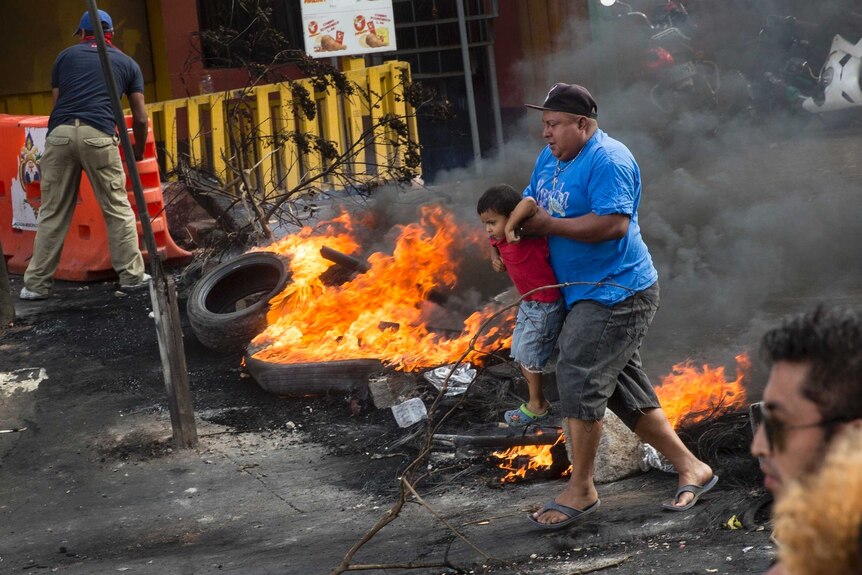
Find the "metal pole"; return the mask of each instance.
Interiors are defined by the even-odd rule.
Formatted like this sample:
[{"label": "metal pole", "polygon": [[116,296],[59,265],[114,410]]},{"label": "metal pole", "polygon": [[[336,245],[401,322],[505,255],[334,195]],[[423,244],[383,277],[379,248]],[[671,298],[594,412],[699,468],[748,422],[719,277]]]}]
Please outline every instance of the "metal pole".
[{"label": "metal pole", "polygon": [[481,175],[482,171],[481,159],[481,151],[479,137],[474,93],[473,88],[472,69],[470,64],[469,47],[469,40],[467,35],[465,14],[463,2],[466,0],[456,0],[457,7],[462,58],[466,89],[466,94],[475,166],[477,173]]},{"label": "metal pole", "polygon": [[166,277],[163,272],[130,137],[127,129],[119,94],[117,89],[95,0],[86,0],[98,47],[101,65],[111,100],[116,123],[134,193],[148,254],[152,278],[150,289],[164,378],[168,394],[174,441],[177,447],[188,448],[196,447],[198,441],[187,376],[187,370],[183,346],[175,286],[171,278]]},{"label": "metal pole", "polygon": [[[494,116],[496,141],[499,158],[505,162],[505,153],[498,85],[496,71],[496,63],[494,51],[495,39],[494,32],[493,19],[488,24],[489,37],[490,43],[487,49],[490,87],[492,100],[492,109]],[[492,10],[495,17],[498,15],[498,5],[497,0],[492,0]]]},{"label": "metal pole", "polygon": [[111,66],[95,0],[87,0],[91,21],[93,25],[99,52],[101,66],[112,103],[115,122],[118,128],[118,133],[125,157],[127,167],[132,184],[144,237],[144,242],[148,251],[153,280],[162,274],[161,266],[154,263],[158,261],[155,239],[143,191],[131,141],[128,132],[119,94],[117,90],[113,70]]}]

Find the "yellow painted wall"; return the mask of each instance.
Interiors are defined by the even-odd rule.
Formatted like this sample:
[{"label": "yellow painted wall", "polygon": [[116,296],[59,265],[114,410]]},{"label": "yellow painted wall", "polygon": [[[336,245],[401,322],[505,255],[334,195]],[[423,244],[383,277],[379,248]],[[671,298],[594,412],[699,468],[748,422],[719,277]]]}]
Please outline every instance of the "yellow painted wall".
[{"label": "yellow painted wall", "polygon": [[[47,115],[51,109],[50,71],[57,54],[65,48],[75,43],[74,33],[87,4],[79,0],[32,0],[27,2],[3,2],[3,21],[16,23],[8,26],[0,38],[0,113],[31,115]],[[111,14],[116,31],[115,45],[135,59],[141,67],[146,84],[145,97],[151,101],[155,98],[153,60],[148,23],[147,3],[143,1],[113,0],[100,0],[97,6]]]}]

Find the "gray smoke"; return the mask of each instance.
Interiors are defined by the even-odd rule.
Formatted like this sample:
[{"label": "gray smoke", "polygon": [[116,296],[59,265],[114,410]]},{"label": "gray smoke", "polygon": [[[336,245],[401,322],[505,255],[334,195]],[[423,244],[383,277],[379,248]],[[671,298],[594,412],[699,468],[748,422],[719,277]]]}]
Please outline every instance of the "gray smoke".
[{"label": "gray smoke", "polygon": [[[524,95],[527,102],[540,103],[552,83],[559,81],[587,84],[598,102],[600,127],[632,150],[642,170],[644,187],[639,214],[641,227],[660,275],[662,305],[644,347],[651,375],[666,374],[671,364],[686,358],[734,368],[733,355],[755,349],[761,333],[786,313],[811,308],[816,302],[852,303],[847,296],[862,285],[862,229],[859,216],[862,148],[859,129],[862,107],[841,116],[838,127],[829,126],[829,118],[775,113],[755,118],[744,113],[722,117],[713,112],[684,114],[664,120],[651,100],[651,84],[637,82],[624,89],[609,91],[590,85],[591,71],[600,70],[616,56],[613,48],[591,44],[550,58],[543,64],[548,85],[529,87]],[[484,162],[479,178],[472,168],[450,172],[436,179],[435,189],[447,190],[449,199],[466,217],[475,217],[475,200],[491,183],[506,182],[517,188],[525,186],[541,146],[539,112],[527,111],[497,158]],[[771,8],[779,15],[781,3],[738,3],[745,11],[738,22],[723,21],[720,28],[707,23],[700,25],[714,34],[756,35],[761,19]],[[745,53],[745,38],[716,39]],[[585,24],[572,23],[570,37],[585,37]],[[525,79],[531,77],[535,61],[521,64]],[[812,3],[820,14],[836,15],[821,3]],[[756,59],[749,49],[740,59]]]}]

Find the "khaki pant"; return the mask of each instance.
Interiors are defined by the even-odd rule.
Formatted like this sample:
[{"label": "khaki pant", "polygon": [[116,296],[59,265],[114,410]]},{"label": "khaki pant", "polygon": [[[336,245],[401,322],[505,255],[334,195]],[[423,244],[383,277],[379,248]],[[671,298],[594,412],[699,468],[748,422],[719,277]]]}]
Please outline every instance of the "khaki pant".
[{"label": "khaki pant", "polygon": [[53,275],[59,263],[64,241],[72,219],[78,196],[82,169],[86,172],[106,223],[112,265],[122,285],[132,285],[141,281],[145,269],[139,245],[134,213],[129,203],[125,186],[125,176],[118,148],[118,138],[76,121],[75,125],[64,125],[54,128],[46,138],[45,151],[41,159],[41,202],[37,232],[33,249],[33,255],[24,276],[24,285],[30,290],[47,296],[53,287]]}]

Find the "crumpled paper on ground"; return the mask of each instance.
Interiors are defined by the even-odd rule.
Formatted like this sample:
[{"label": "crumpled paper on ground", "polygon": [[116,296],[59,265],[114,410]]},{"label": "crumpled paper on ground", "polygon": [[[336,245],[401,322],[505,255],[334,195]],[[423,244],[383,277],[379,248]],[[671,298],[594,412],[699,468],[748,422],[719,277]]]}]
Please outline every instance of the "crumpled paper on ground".
[{"label": "crumpled paper on ground", "polygon": [[476,370],[472,368],[470,362],[458,364],[456,368],[454,364],[444,365],[428,371],[423,374],[424,378],[438,390],[442,390],[448,376],[448,384],[445,396],[451,397],[463,394],[469,385],[476,377]]}]

